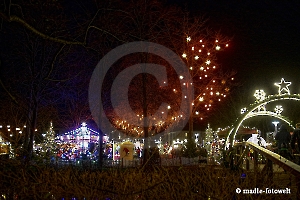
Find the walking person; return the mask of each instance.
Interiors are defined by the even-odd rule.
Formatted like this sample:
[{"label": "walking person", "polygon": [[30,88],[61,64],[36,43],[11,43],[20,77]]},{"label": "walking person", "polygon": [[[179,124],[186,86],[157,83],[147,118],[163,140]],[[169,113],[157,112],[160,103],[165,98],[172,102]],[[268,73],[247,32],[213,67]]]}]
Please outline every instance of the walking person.
[{"label": "walking person", "polygon": [[281,125],[281,126],[278,133],[276,134],[275,139],[277,141],[278,153],[280,155],[288,159],[290,159],[289,152],[289,144],[291,139],[290,134],[287,129],[285,125]]},{"label": "walking person", "polygon": [[[300,123],[298,123],[296,124],[296,128],[293,132],[293,135],[291,137],[291,143],[292,153],[293,155],[297,153],[299,154],[300,152]],[[296,162],[298,164],[300,164],[300,162],[299,157]],[[296,142],[297,144],[297,149],[296,146]]]}]

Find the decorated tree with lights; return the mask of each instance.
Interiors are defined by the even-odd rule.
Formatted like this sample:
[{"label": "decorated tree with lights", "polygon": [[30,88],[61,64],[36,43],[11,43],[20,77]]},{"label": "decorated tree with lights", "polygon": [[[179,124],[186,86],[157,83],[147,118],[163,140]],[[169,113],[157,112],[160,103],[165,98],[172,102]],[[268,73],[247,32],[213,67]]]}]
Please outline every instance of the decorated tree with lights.
[{"label": "decorated tree with lights", "polygon": [[50,158],[56,154],[57,153],[57,149],[58,147],[56,142],[55,141],[55,131],[53,130],[53,126],[52,122],[50,122],[50,126],[48,131],[44,134],[43,135],[44,139],[42,145],[41,143],[40,155],[45,158]]},{"label": "decorated tree with lights", "polygon": [[[165,66],[167,73],[167,77],[163,80],[155,77],[149,73],[145,73],[145,68],[139,65],[138,68],[142,72],[134,77],[124,76],[121,78],[123,83],[130,82],[128,87],[124,84],[120,85],[115,93],[111,93],[119,98],[125,98],[119,104],[112,106],[109,101],[104,101],[105,112],[109,117],[112,123],[116,128],[127,136],[138,138],[144,138],[146,141],[148,137],[154,136],[169,128],[171,124],[180,123],[180,119],[184,117],[179,111],[181,96],[180,86],[178,76],[175,71],[169,63],[158,55],[147,53],[135,53],[119,59],[117,64],[111,68],[110,75],[105,82],[104,93],[108,93],[111,88],[111,80],[115,80],[119,76],[123,76],[120,72],[131,66],[137,65],[143,63],[150,63]],[[166,7],[162,2],[156,1],[139,1],[132,4],[126,4],[126,12],[119,12],[119,8],[115,13],[114,19],[119,26],[114,30],[125,30],[115,34],[127,41],[136,41],[137,38],[142,41],[148,41],[163,45],[166,47],[170,47],[169,32],[167,26],[171,23],[176,22],[177,15],[182,12],[177,9]],[[123,102],[128,101],[134,114],[127,112],[122,112],[128,108]],[[126,23],[119,24],[123,19],[127,19]],[[159,113],[158,110],[164,101],[165,105],[162,106]],[[121,116],[115,111],[119,109]],[[129,91],[125,94],[119,91]],[[136,120],[138,123],[131,123]],[[129,23],[131,28],[128,30]]]},{"label": "decorated tree with lights", "polygon": [[181,56],[189,69],[193,82],[191,83],[185,83],[186,87],[193,86],[194,90],[194,98],[190,99],[191,105],[190,104],[189,132],[190,138],[192,137],[194,120],[202,120],[210,116],[210,112],[216,107],[218,103],[229,94],[231,88],[234,84],[234,76],[235,72],[232,71],[228,72],[223,72],[220,65],[217,61],[217,56],[219,52],[229,47],[229,39],[217,33],[201,31],[200,33],[197,32],[194,34],[187,35],[185,47]]},{"label": "decorated tree with lights", "polygon": [[219,162],[221,157],[220,147],[219,138],[217,132],[213,131],[209,124],[206,130],[206,136],[204,142],[204,146],[207,151],[208,158],[213,160],[213,162]]},{"label": "decorated tree with lights", "polygon": [[205,137],[204,144],[203,144],[207,151],[208,155],[209,158],[212,154],[212,152],[211,145],[214,140],[214,133],[211,127],[208,124],[208,126],[205,133],[206,134]]}]

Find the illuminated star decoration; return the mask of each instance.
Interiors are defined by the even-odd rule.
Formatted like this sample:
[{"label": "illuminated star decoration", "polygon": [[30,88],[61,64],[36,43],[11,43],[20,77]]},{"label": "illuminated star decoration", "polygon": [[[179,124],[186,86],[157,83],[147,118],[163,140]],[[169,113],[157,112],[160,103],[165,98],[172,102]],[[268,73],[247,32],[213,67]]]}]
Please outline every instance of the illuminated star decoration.
[{"label": "illuminated star decoration", "polygon": [[277,105],[275,108],[275,112],[278,116],[279,115],[283,112],[283,107],[281,105]]},{"label": "illuminated star decoration", "polygon": [[290,84],[291,86],[291,82],[287,82],[283,79],[285,78],[282,78],[280,83],[277,83],[273,84],[280,88],[278,90],[279,95],[283,95],[287,94],[290,95],[290,91],[288,87]]}]

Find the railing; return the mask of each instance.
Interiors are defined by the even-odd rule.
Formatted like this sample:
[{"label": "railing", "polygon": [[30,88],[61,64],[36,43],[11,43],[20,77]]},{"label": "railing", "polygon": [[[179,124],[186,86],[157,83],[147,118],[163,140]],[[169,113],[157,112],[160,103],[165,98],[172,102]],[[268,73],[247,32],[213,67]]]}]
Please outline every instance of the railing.
[{"label": "railing", "polygon": [[241,167],[241,166],[245,160],[246,162],[246,170],[250,170],[250,163],[249,165],[250,160],[249,155],[250,147],[253,151],[253,160],[254,172],[258,172],[259,168],[258,167],[258,153],[263,156],[265,160],[264,163],[265,164],[263,168],[260,172],[260,173],[263,177],[264,175],[271,179],[273,178],[273,164],[275,164],[282,168],[284,171],[289,172],[296,177],[297,192],[300,194],[300,166],[293,162],[285,158],[280,155],[269,150],[256,144],[249,142],[243,142],[241,143],[237,143],[235,146],[234,162],[236,167]]}]

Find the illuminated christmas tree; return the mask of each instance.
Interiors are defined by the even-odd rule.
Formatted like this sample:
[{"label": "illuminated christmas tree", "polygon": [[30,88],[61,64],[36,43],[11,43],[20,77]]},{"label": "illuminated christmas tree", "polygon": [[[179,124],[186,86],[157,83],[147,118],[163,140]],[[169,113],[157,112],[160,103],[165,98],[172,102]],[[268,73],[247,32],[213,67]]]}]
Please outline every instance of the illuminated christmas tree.
[{"label": "illuminated christmas tree", "polygon": [[206,135],[204,143],[204,146],[207,151],[208,158],[215,162],[219,163],[221,158],[220,150],[220,146],[219,139],[217,132],[214,132],[210,126],[209,127],[209,123],[208,126],[206,130]]},{"label": "illuminated christmas tree", "polygon": [[44,134],[43,133],[44,140],[42,144],[41,145],[41,149],[40,153],[42,157],[50,158],[54,156],[57,152],[57,147],[58,147],[56,142],[55,141],[55,131],[53,129],[53,125],[51,121],[50,123],[50,127],[48,131]]},{"label": "illuminated christmas tree", "polygon": [[212,129],[209,125],[208,123],[208,126],[206,130],[206,134],[204,142],[204,144],[203,144],[207,151],[208,155],[208,157],[211,157],[212,155],[212,147],[211,149],[212,145],[211,144],[213,143],[214,139],[214,133]]}]

